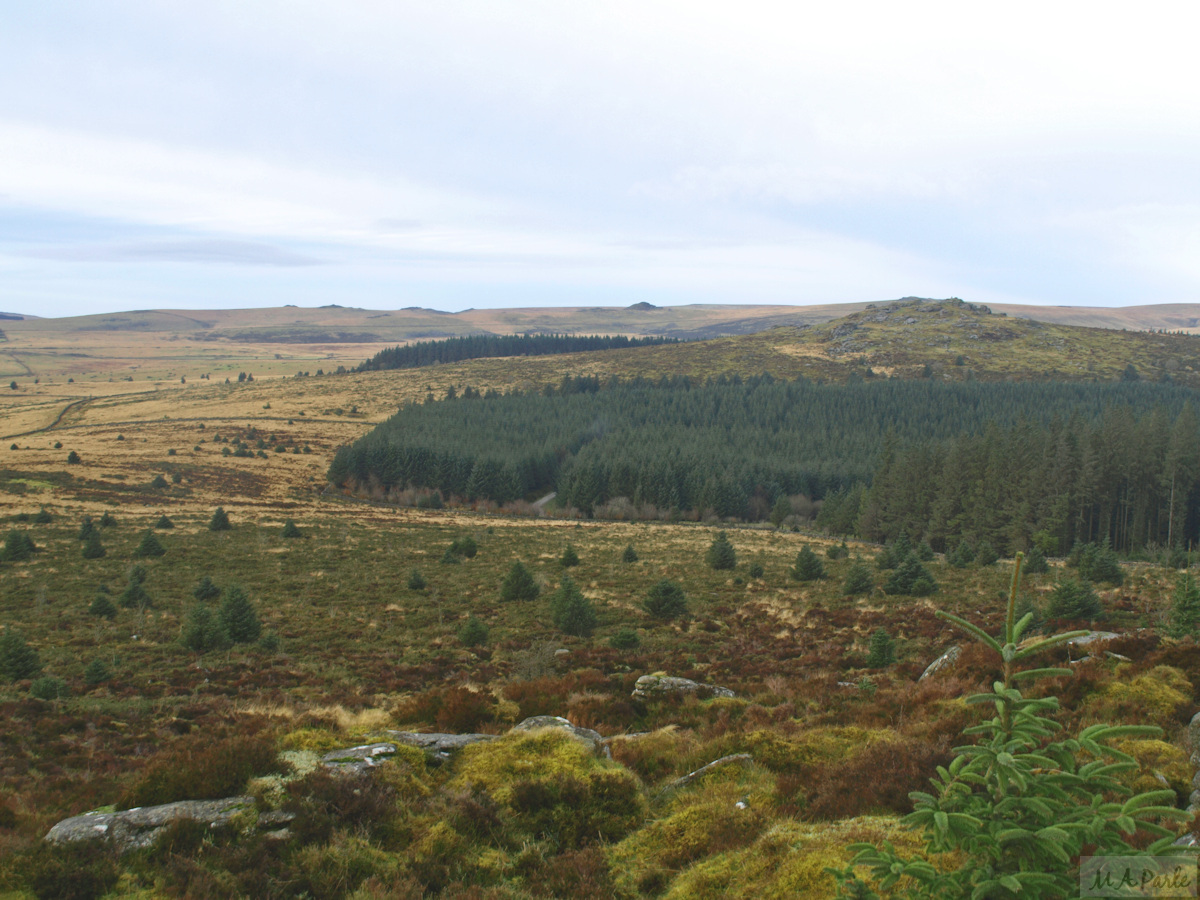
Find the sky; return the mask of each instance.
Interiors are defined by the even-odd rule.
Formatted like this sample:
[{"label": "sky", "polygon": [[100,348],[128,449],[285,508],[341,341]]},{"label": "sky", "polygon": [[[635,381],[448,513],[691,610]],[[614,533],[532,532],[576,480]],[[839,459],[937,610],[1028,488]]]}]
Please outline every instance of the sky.
[{"label": "sky", "polygon": [[207,0],[203,3],[0,0],[0,310],[46,317],[151,308],[191,309],[336,304],[380,309],[712,303],[805,304],[953,296],[976,302],[1112,306],[1200,301],[1200,54],[1193,48],[1200,7],[1182,3],[873,3],[542,2]]}]

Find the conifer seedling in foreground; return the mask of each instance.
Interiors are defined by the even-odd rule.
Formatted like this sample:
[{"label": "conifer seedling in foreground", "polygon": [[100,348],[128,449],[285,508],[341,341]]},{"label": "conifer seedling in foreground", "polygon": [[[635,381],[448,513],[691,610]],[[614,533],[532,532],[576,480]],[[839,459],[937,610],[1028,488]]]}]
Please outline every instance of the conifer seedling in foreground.
[{"label": "conifer seedling in foreground", "polygon": [[[1138,768],[1134,758],[1105,744],[1106,740],[1159,737],[1162,730],[1152,726],[1088,725],[1076,737],[1047,741],[1061,726],[1045,715],[1058,709],[1057,697],[1026,698],[1017,683],[1050,677],[1073,677],[1072,670],[1056,668],[1018,669],[1017,664],[1087,632],[1065,632],[1024,645],[1020,642],[1034,615],[1015,619],[1022,555],[1017,555],[1002,635],[997,638],[958,616],[939,610],[936,614],[967,632],[999,657],[1004,679],[994,683],[992,692],[969,697],[967,703],[994,706],[996,717],[964,730],[964,735],[979,736],[979,743],[958,748],[956,758],[932,780],[936,793],[913,792],[914,811],[901,822],[924,833],[928,858],[902,856],[891,843],[850,845],[856,856],[845,870],[828,870],[838,879],[841,896],[863,899],[880,897],[854,870],[865,867],[887,897],[932,898],[1009,898],[1023,900],[1079,896],[1079,859],[1086,848],[1090,855],[1134,856],[1184,852],[1172,844],[1176,834],[1155,820],[1184,823],[1191,815],[1174,807],[1175,791],[1167,789],[1134,795],[1114,776]],[[1135,835],[1140,831],[1158,839],[1143,851]]]}]

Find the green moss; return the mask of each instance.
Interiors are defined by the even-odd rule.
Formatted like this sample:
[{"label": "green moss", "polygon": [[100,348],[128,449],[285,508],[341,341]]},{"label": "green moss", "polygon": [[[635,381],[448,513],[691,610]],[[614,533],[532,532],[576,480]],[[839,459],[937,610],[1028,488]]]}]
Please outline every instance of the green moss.
[{"label": "green moss", "polygon": [[1158,666],[1127,682],[1113,680],[1102,691],[1090,698],[1085,708],[1085,717],[1098,721],[1123,721],[1155,725],[1168,729],[1177,723],[1177,712],[1181,706],[1191,707],[1194,687],[1180,669],[1167,666]]},{"label": "green moss", "polygon": [[1186,801],[1192,789],[1191,785],[1193,772],[1187,753],[1177,745],[1161,740],[1120,741],[1114,745],[1116,749],[1133,757],[1139,763],[1139,769],[1125,774],[1119,778],[1136,793],[1163,789],[1164,786],[1157,776],[1161,776],[1166,779],[1171,789],[1175,790],[1180,799]]},{"label": "green moss", "polygon": [[887,729],[867,729],[850,726],[828,726],[809,729],[795,736],[785,736],[773,731],[758,730],[745,734],[732,734],[698,748],[688,759],[689,764],[703,758],[704,762],[734,753],[750,753],[756,763],[776,773],[795,774],[814,767],[839,762],[852,756],[863,748],[876,741],[895,738],[895,733]]},{"label": "green moss", "polygon": [[286,750],[297,750],[318,752],[322,753],[347,746],[347,737],[325,729],[307,728],[302,728],[284,735],[279,745]]}]

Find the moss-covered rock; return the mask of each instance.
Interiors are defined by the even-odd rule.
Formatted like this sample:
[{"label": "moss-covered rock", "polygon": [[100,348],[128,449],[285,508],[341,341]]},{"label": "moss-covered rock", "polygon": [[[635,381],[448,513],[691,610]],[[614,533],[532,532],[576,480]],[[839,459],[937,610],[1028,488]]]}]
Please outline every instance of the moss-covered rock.
[{"label": "moss-covered rock", "polygon": [[1116,722],[1134,722],[1159,726],[1168,730],[1186,719],[1180,717],[1192,713],[1193,686],[1181,669],[1167,666],[1157,666],[1129,681],[1114,680],[1087,700],[1084,712],[1085,719],[1093,721]]}]

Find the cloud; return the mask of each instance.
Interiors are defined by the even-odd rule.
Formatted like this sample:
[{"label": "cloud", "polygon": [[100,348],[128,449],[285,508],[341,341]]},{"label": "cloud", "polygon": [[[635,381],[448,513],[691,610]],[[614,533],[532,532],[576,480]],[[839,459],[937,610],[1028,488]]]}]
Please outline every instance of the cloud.
[{"label": "cloud", "polygon": [[195,240],[167,240],[137,243],[98,245],[80,245],[29,250],[19,254],[30,257],[73,262],[171,262],[286,267],[322,265],[324,261],[318,258],[266,244],[234,240],[199,239]]}]

